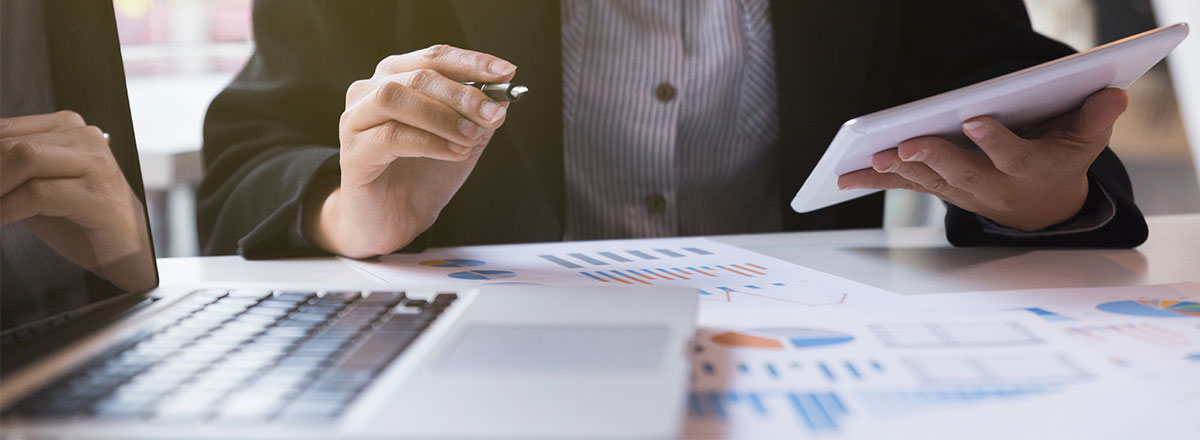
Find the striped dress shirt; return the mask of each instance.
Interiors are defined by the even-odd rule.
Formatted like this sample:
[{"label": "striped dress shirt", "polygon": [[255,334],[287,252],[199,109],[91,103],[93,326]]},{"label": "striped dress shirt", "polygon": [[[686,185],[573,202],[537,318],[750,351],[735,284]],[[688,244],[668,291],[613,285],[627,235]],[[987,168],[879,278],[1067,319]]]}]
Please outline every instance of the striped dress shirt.
[{"label": "striped dress shirt", "polygon": [[562,10],[564,126],[567,207],[565,238],[569,240],[716,234],[780,230],[781,220],[776,171],[778,120],[772,39],[767,0],[565,0]]}]

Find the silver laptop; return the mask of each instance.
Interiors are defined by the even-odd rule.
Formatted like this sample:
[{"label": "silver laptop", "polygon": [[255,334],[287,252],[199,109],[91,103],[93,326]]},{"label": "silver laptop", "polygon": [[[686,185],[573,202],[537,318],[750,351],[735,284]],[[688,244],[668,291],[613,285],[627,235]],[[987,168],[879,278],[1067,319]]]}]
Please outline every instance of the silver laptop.
[{"label": "silver laptop", "polygon": [[[0,425],[5,438],[80,437],[93,438],[465,438],[678,437],[683,425],[690,343],[697,312],[697,295],[693,290],[552,288],[523,286],[496,286],[459,290],[301,285],[281,283],[172,286],[129,292],[55,254],[26,231],[4,230],[2,353],[0,357]],[[152,258],[146,258],[141,278],[157,273]]]}]

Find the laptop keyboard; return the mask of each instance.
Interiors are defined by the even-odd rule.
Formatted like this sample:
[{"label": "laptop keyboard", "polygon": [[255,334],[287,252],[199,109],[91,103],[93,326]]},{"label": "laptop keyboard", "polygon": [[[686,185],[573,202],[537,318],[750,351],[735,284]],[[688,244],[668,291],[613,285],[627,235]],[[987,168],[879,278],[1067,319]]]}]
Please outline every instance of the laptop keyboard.
[{"label": "laptop keyboard", "polygon": [[36,417],[76,417],[157,419],[187,421],[212,420],[262,421],[288,419],[319,419],[335,417],[403,350],[458,297],[454,293],[442,293],[429,300],[407,298],[404,292],[376,291],[364,295],[356,291],[309,292],[237,289],[199,291],[157,315],[144,329],[16,407],[15,413]]}]

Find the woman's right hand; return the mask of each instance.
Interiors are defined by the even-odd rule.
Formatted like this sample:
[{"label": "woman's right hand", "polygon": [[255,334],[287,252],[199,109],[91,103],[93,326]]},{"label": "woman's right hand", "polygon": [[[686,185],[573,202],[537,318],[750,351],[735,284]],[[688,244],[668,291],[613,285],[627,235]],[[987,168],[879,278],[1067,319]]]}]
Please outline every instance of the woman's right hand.
[{"label": "woman's right hand", "polygon": [[390,56],[380,62],[372,78],[351,83],[346,93],[346,108],[339,122],[341,184],[331,191],[311,191],[304,202],[304,233],[310,241],[329,252],[357,259],[390,253],[405,246],[433,224],[441,210],[462,185],[498,127],[504,122],[508,103],[494,102],[479,90],[460,83],[467,81],[502,83],[512,80],[517,66],[494,56],[443,45],[437,45],[414,52]]}]

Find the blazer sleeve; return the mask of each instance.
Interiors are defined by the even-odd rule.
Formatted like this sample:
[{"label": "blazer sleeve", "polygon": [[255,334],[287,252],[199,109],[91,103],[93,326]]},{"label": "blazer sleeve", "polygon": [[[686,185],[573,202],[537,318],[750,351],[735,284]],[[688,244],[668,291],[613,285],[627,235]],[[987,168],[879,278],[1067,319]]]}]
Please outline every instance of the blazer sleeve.
[{"label": "blazer sleeve", "polygon": [[[923,2],[930,7],[912,8],[908,2],[891,6],[908,8],[903,12],[892,11],[909,17],[890,44],[895,44],[897,71],[895,87],[907,95],[906,100],[917,99],[981,81],[1074,53],[1072,48],[1035,32],[1032,28],[1023,2],[1019,0],[976,2],[939,0]],[[1061,232],[1051,232],[1055,227],[1048,228],[1046,233],[1018,234],[995,233],[996,228],[982,217],[949,204],[945,224],[948,241],[957,246],[1052,246],[1124,248],[1138,246],[1146,240],[1148,232],[1144,217],[1134,202],[1132,187],[1126,170],[1113,151],[1106,147],[1088,170],[1089,198],[1082,212],[1064,224],[1079,223],[1080,219],[1105,218],[1103,224]]]},{"label": "blazer sleeve", "polygon": [[322,253],[303,238],[300,214],[303,195],[315,184],[336,185],[339,171],[337,122],[344,107],[345,90],[352,81],[370,77],[377,62],[388,54],[392,36],[395,3],[386,1],[314,2],[258,0],[253,8],[256,50],[244,68],[210,106],[205,119],[203,153],[206,173],[197,193],[197,224],[202,251],[208,255],[239,253],[248,258],[272,258]]}]

